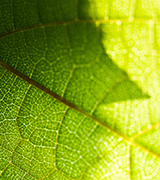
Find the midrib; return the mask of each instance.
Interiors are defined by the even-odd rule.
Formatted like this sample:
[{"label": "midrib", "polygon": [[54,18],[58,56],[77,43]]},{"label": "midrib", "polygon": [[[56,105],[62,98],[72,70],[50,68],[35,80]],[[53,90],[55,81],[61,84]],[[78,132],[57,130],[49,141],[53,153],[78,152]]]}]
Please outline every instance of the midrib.
[{"label": "midrib", "polygon": [[141,149],[147,152],[147,153],[152,155],[159,159],[160,159],[160,155],[159,155],[145,147],[140,144],[136,142],[135,142],[133,138],[130,138],[126,136],[120,132],[110,126],[100,119],[86,111],[67,100],[61,96],[52,91],[44,86],[35,81],[31,79],[30,78],[19,71],[15,69],[11,66],[1,60],[0,61],[0,65],[4,68],[20,78],[28,83],[33,86],[37,88],[50,96],[60,102],[72,109],[91,119],[101,126],[102,127],[106,129],[111,131],[112,132],[120,138],[121,138],[131,145],[132,145]]}]

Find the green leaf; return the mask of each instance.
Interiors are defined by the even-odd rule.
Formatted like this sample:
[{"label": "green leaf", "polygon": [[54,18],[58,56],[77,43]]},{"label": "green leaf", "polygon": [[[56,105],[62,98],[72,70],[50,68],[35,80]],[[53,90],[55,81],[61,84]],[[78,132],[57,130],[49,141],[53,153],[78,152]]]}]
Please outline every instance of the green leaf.
[{"label": "green leaf", "polygon": [[31,180],[35,179],[54,180],[80,179],[87,180],[140,180],[160,180],[160,115],[159,111],[160,103],[160,12],[159,0],[134,1],[122,0],[94,0],[90,1],[84,0],[80,2],[73,0],[67,2],[63,0],[56,1],[50,0],[0,0],[0,7],[0,108],[0,119],[1,123],[0,140],[0,179],[9,180]]}]

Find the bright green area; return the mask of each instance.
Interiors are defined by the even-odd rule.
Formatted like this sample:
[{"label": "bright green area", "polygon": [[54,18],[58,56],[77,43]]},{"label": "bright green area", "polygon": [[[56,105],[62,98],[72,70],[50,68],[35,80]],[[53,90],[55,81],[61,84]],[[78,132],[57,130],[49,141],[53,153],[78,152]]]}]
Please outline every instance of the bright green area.
[{"label": "bright green area", "polygon": [[[80,1],[74,0],[67,2],[63,0],[56,1],[50,0],[0,0],[0,59],[44,86],[55,92],[111,126],[112,130],[106,129],[84,115],[55,100],[40,90],[30,85],[6,70],[0,66],[0,169],[1,173],[0,179],[9,180],[31,180],[35,179],[54,180],[67,180],[71,179],[94,180],[160,180],[160,115],[159,111],[160,103],[160,7],[159,0],[134,1],[128,0],[94,0],[90,1],[84,0]],[[125,136],[130,137],[129,141],[135,140],[138,144],[126,142],[123,138]],[[122,133],[121,137],[117,136],[114,131]]]}]

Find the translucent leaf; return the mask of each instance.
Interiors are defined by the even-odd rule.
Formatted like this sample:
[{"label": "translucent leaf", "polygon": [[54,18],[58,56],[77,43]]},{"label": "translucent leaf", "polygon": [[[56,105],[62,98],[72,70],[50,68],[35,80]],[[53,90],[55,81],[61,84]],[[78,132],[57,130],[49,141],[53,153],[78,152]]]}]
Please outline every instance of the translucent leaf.
[{"label": "translucent leaf", "polygon": [[67,2],[63,0],[56,1],[50,0],[25,0],[1,0],[0,5],[0,106],[0,169],[1,173],[0,179],[15,180],[31,180],[38,179],[51,180],[55,179],[60,180],[76,179],[91,180],[140,180],[160,180],[160,115],[159,111],[160,103],[160,29],[160,6],[158,0],[135,1],[119,0],[103,0],[81,1],[71,0]]}]

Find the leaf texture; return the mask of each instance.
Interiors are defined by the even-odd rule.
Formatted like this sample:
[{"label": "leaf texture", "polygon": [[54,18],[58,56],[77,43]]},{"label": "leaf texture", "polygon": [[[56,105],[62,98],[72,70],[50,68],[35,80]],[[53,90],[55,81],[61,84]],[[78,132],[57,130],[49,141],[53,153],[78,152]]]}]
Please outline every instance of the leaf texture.
[{"label": "leaf texture", "polygon": [[53,180],[81,179],[86,180],[152,180],[160,180],[160,115],[159,111],[160,103],[160,29],[160,6],[158,0],[136,1],[121,0],[103,1],[71,0],[67,2],[63,0],[56,1],[50,0],[13,0],[2,1],[0,3],[0,92],[0,118],[1,122],[0,141],[0,151],[1,155],[0,164],[0,179],[13,180],[32,180],[36,179]]}]

